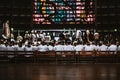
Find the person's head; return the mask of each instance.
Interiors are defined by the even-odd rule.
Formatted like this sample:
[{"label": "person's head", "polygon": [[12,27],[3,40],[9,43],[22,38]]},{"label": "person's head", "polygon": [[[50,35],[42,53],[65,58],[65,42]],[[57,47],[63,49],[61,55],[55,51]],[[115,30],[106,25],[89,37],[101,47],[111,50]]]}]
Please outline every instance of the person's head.
[{"label": "person's head", "polygon": [[61,41],[56,42],[60,45],[61,43]]},{"label": "person's head", "polygon": [[116,42],[114,41],[109,42],[112,44],[116,44]]},{"label": "person's head", "polygon": [[10,46],[13,46],[14,44],[13,40],[12,42],[11,40],[9,43]]},{"label": "person's head", "polygon": [[92,41],[92,45],[95,45],[95,43],[96,42]]},{"label": "person's head", "polygon": [[9,45],[8,42],[4,42],[5,46],[8,46]]},{"label": "person's head", "polygon": [[40,44],[45,45],[46,45],[46,43],[44,41]]},{"label": "person's head", "polygon": [[28,31],[24,32],[27,34],[28,34]]},{"label": "person's head", "polygon": [[69,44],[67,45],[71,45],[71,41],[66,42]]},{"label": "person's head", "polygon": [[46,36],[46,33],[44,31],[43,35]]},{"label": "person's head", "polygon": [[90,35],[90,31],[88,30],[86,30],[86,34],[89,35]]},{"label": "person's head", "polygon": [[85,44],[89,46],[90,44],[90,42],[88,42]]},{"label": "person's head", "polygon": [[103,43],[103,41],[100,41],[99,44],[100,47]]},{"label": "person's head", "polygon": [[116,44],[118,47],[120,45],[119,41],[117,41]]},{"label": "person's head", "polygon": [[41,32],[40,30],[40,34],[43,34],[42,30]]},{"label": "person's head", "polygon": [[31,34],[34,34],[34,31],[32,29]]},{"label": "person's head", "polygon": [[9,20],[8,20],[5,22],[9,24]]},{"label": "person's head", "polygon": [[1,38],[0,44],[3,44],[4,42]]},{"label": "person's head", "polygon": [[22,42],[19,42],[18,46],[21,47],[22,47]]},{"label": "person's head", "polygon": [[74,40],[73,45],[76,46],[78,42],[76,40],[75,42]]},{"label": "person's head", "polygon": [[31,47],[31,42],[28,42],[27,47]]},{"label": "person's head", "polygon": [[50,35],[49,31],[47,34],[48,35]]},{"label": "person's head", "polygon": [[38,34],[40,34],[40,31],[37,31]]},{"label": "person's head", "polygon": [[79,35],[83,34],[81,33],[83,32],[79,31]]},{"label": "person's head", "polygon": [[94,39],[99,39],[99,33],[95,32],[97,33],[94,33]]}]

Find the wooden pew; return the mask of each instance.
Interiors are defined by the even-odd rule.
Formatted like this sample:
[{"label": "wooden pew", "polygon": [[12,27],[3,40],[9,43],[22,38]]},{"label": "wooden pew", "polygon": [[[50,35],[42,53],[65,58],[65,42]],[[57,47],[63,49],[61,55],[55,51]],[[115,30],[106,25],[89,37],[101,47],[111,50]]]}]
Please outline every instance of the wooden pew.
[{"label": "wooden pew", "polygon": [[37,51],[34,53],[34,56],[35,62],[46,63],[52,63],[56,61],[56,58],[55,51],[47,51],[43,52]]},{"label": "wooden pew", "polygon": [[65,56],[63,52],[64,51],[55,51],[56,59],[56,63],[63,63],[63,60]]},{"label": "wooden pew", "polygon": [[119,63],[120,63],[120,51],[117,51],[116,58],[117,59],[116,62]]},{"label": "wooden pew", "polygon": [[[3,60],[7,62],[33,62],[34,58],[33,60],[33,51],[0,51],[0,57],[3,57],[1,58],[0,59],[1,63]],[[31,57],[26,57],[26,54],[28,56],[29,55]],[[14,57],[9,57],[9,56],[13,56]],[[27,53],[32,53],[30,54]]]},{"label": "wooden pew", "polygon": [[116,51],[98,51],[96,55],[96,63],[111,63],[116,62]]},{"label": "wooden pew", "polygon": [[76,58],[75,51],[55,51],[56,55],[56,63],[76,63]]},{"label": "wooden pew", "polygon": [[[75,63],[88,62],[103,63],[107,62],[105,63],[118,62],[119,64],[120,60],[120,51],[117,52],[117,53],[114,51],[48,51],[44,52],[34,51],[0,51],[0,62],[13,62],[17,63],[18,62],[34,62],[49,63]],[[10,55],[12,55],[15,57],[11,58],[7,57]],[[25,57],[29,55],[31,57]],[[31,54],[28,54],[29,53]]]},{"label": "wooden pew", "polygon": [[78,51],[78,56],[77,54],[78,61],[79,63],[84,62],[90,62],[94,63],[96,60],[95,61],[95,56],[96,52],[94,51]]}]

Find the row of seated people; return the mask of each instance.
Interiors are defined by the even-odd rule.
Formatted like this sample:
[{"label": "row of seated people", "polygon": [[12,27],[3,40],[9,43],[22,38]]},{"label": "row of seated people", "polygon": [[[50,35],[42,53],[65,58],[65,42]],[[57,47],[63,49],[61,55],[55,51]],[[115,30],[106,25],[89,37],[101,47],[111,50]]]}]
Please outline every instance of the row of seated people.
[{"label": "row of seated people", "polygon": [[33,42],[33,44],[30,42],[26,43],[28,44],[21,43],[23,42],[18,43],[10,42],[11,43],[6,42],[6,43],[1,42],[0,45],[0,51],[6,50],[17,51],[21,50],[24,51],[36,51],[34,50],[43,51],[49,51],[53,50],[58,51],[83,51],[81,50],[90,51],[94,51],[92,50],[101,51],[120,51],[120,45],[117,45],[113,43],[109,44],[111,45],[105,44],[105,43],[101,41],[100,44],[96,45],[93,43],[88,43],[84,44],[81,42],[77,43],[77,42],[73,44],[71,44],[71,42],[66,43],[58,42],[54,44],[52,43],[48,43],[48,44],[44,42],[35,44]]},{"label": "row of seated people", "polygon": [[65,43],[59,42],[55,44],[51,43],[47,44],[44,42],[35,44],[31,44],[29,41],[26,45],[21,42],[17,44],[18,43],[12,43],[14,42],[8,43],[7,42],[5,43],[1,42],[0,47],[0,51],[53,51],[51,50],[60,51],[83,51],[81,50],[90,51],[94,51],[92,50],[101,51],[120,51],[120,44],[119,46],[115,45],[117,44],[111,43],[109,46],[101,41],[99,45],[95,45],[94,43],[90,43],[82,44],[81,42],[77,43],[71,44],[71,42]]},{"label": "row of seated people", "polygon": [[1,41],[0,46],[0,51],[5,51],[3,50],[8,51],[6,50],[13,51],[36,51],[34,50],[43,51],[53,51],[51,50],[60,51],[83,51],[81,50],[90,51],[94,51],[92,50],[101,51],[120,51],[120,45],[117,45],[113,43],[109,44],[111,45],[106,44],[101,41],[99,45],[95,45],[94,43],[90,43],[82,44],[81,42],[77,43],[77,42],[73,44],[70,43],[72,42],[65,43],[59,42],[55,44],[51,43],[48,44],[44,42],[35,44],[33,42],[33,44],[29,42],[26,44],[25,44],[21,42],[17,44],[18,43],[12,43],[14,42],[9,43],[5,42],[7,43],[2,43]]},{"label": "row of seated people", "polygon": [[[69,59],[71,59],[72,58],[75,62],[78,59],[79,60],[83,59],[82,58],[83,57],[77,58],[76,56],[80,57],[78,56],[81,55],[81,52],[89,55],[89,57],[85,59],[88,59],[86,60],[91,60],[89,59],[93,60],[93,59],[95,60],[94,56],[92,56],[98,52],[106,51],[105,52],[104,54],[108,53],[107,54],[111,53],[111,52],[108,51],[115,51],[111,54],[116,54],[117,49],[119,52],[120,50],[120,46],[118,46],[112,43],[109,46],[105,44],[102,42],[101,41],[99,45],[95,45],[94,43],[89,44],[91,43],[81,44],[83,43],[74,43],[74,45],[73,45],[69,42],[65,44],[61,42],[59,42],[54,45],[52,43],[48,44],[47,44],[44,42],[38,44],[38,42],[35,46],[35,44],[31,44],[29,41],[27,45],[25,45],[21,42],[17,44],[15,43],[14,45],[11,41],[11,43],[2,43],[1,41],[0,48],[0,53],[2,54],[7,53],[7,57],[11,59],[15,57],[17,55],[24,55],[24,57],[28,58],[33,56],[34,52],[37,52],[39,55],[39,52],[43,52],[42,55],[42,57],[39,57],[39,59],[42,58],[48,59],[49,54],[51,54],[51,52],[55,55],[52,56],[53,59],[53,56],[56,58],[53,60],[59,59],[55,57],[57,57],[57,55],[63,56],[62,57],[62,61],[64,56],[65,57],[67,56],[66,52],[68,51],[68,56],[70,56]],[[111,59],[115,58],[114,55],[113,55],[107,59],[111,58]],[[44,56],[44,52],[46,52],[47,55],[45,55]],[[84,56],[83,58],[84,59],[86,58]],[[2,55],[0,55],[0,56],[4,56]],[[47,57],[47,58],[44,57],[48,56]]]}]

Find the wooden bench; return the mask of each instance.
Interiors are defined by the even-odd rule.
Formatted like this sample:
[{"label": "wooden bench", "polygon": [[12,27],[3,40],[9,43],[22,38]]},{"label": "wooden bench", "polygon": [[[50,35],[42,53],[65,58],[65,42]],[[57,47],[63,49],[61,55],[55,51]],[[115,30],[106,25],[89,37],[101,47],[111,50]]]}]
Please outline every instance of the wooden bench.
[{"label": "wooden bench", "polygon": [[96,63],[115,63],[116,61],[116,52],[114,51],[98,51],[96,55]]},{"label": "wooden bench", "polygon": [[[105,63],[118,62],[119,64],[120,60],[120,51],[117,52],[113,51],[48,51],[44,52],[34,51],[0,51],[0,62],[16,62],[14,63],[21,62],[30,62],[35,63],[33,62],[48,63],[76,63],[87,62],[98,63],[102,63],[107,62]],[[9,57],[10,55],[13,56],[15,57]],[[28,56],[30,57],[27,57]]]},{"label": "wooden bench", "polygon": [[96,55],[95,51],[78,51],[77,58],[77,59],[79,63],[84,62],[90,62],[94,63],[96,61],[95,58],[95,53]]},{"label": "wooden bench", "polygon": [[35,62],[46,63],[52,63],[56,61],[56,58],[55,51],[47,51],[43,52],[37,51],[34,53],[34,56]]}]

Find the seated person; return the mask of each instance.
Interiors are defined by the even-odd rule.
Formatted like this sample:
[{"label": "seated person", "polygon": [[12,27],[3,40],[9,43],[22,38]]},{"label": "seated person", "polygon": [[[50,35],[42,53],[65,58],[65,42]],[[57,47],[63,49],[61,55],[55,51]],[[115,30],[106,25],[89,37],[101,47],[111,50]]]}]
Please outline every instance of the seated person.
[{"label": "seated person", "polygon": [[[27,42],[29,43],[25,46],[25,51],[32,51],[31,42]],[[30,55],[34,53],[31,52],[25,52],[25,54],[28,54],[24,56],[26,57],[31,57],[33,55]]]}]

